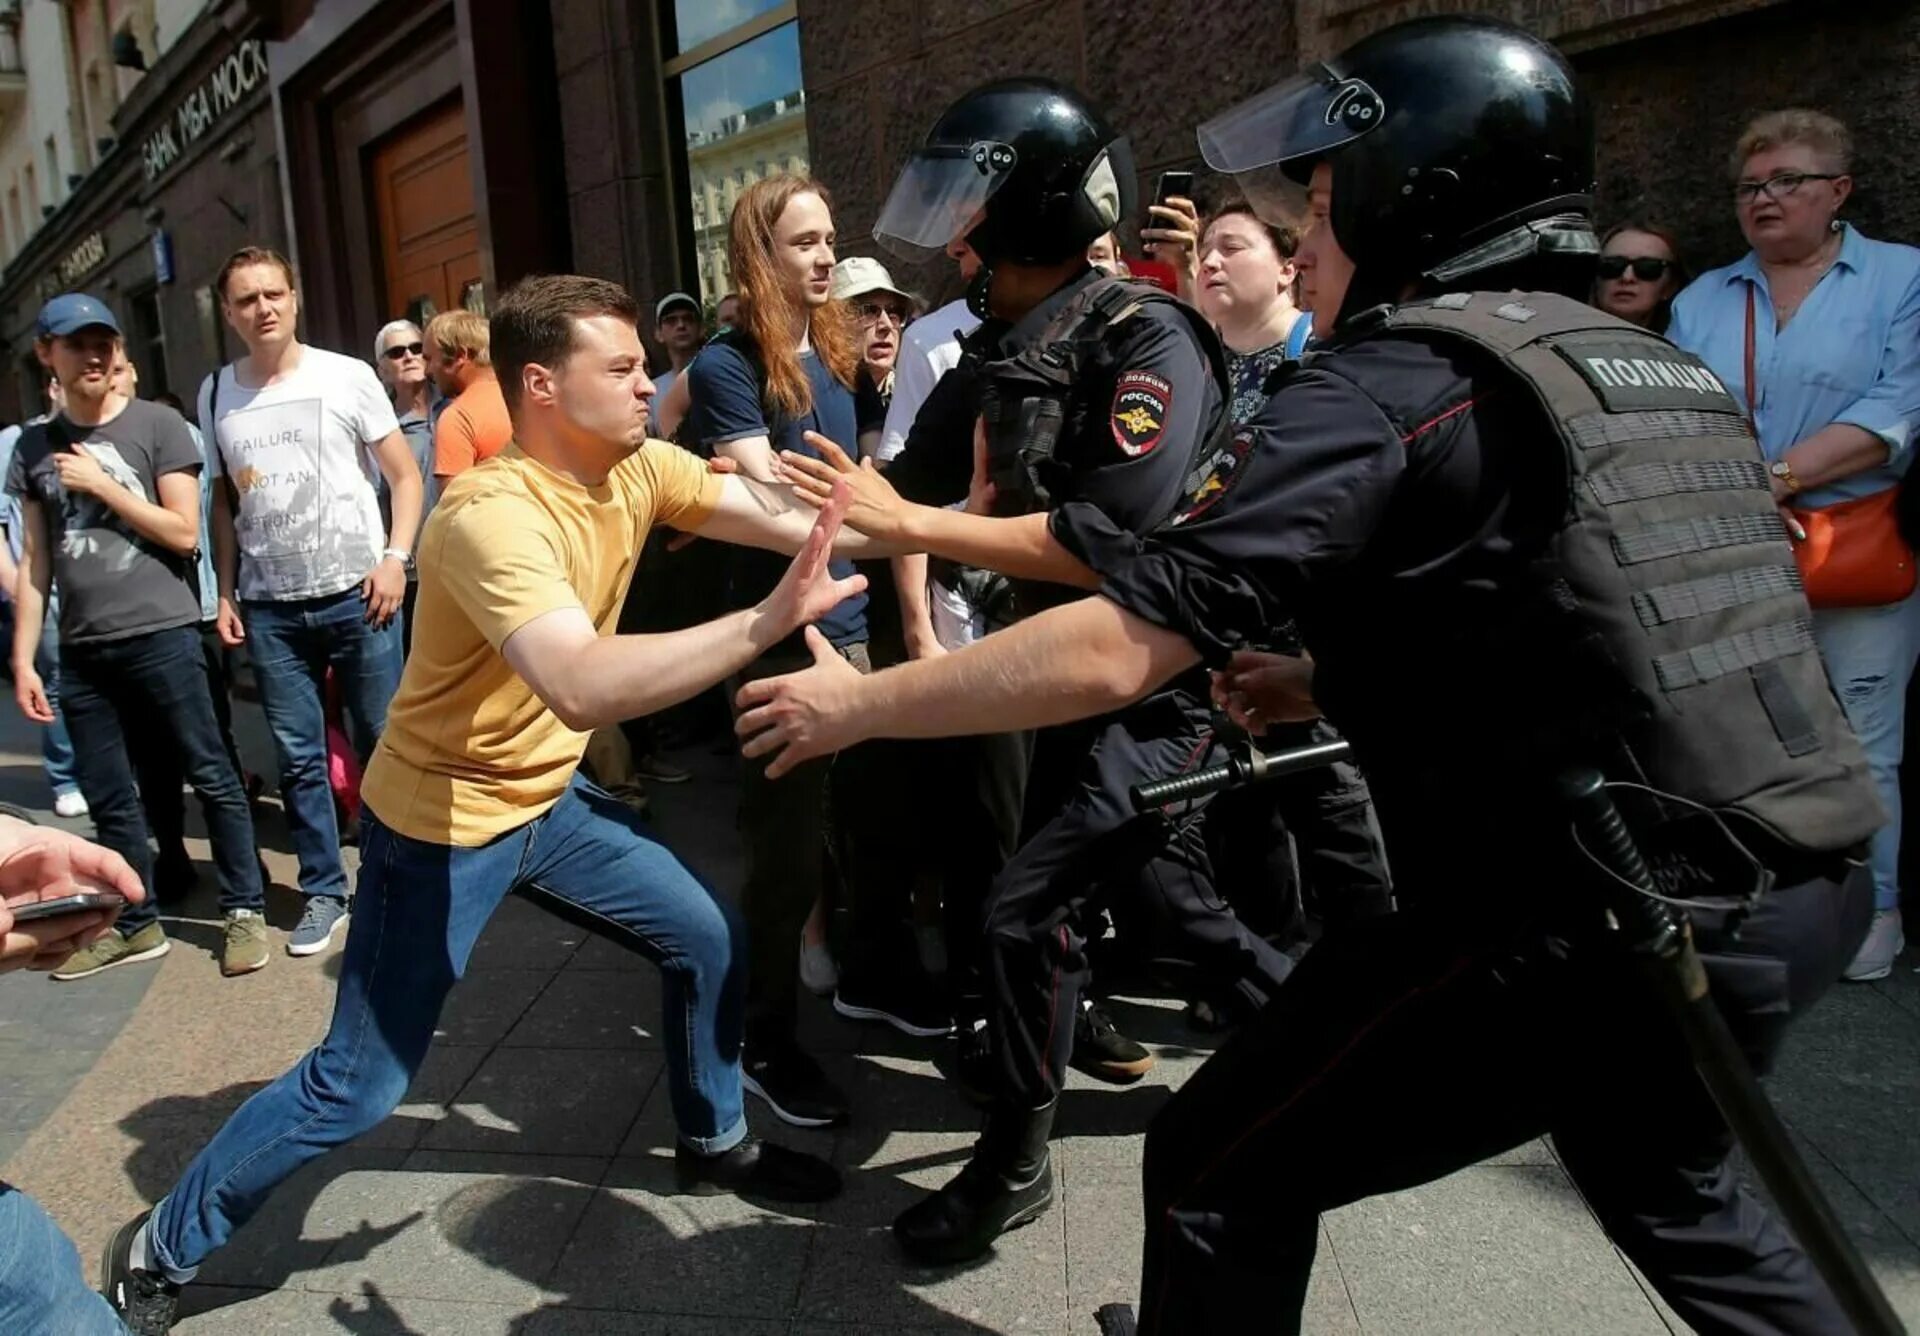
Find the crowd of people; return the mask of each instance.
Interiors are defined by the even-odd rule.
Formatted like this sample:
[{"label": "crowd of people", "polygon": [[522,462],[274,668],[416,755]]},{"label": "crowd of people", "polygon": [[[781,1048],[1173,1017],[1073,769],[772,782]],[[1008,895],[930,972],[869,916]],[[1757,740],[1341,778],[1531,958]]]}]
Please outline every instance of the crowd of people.
[{"label": "crowd of people", "polygon": [[[1269,751],[1338,739],[1317,708],[1295,710],[1315,626],[1278,615],[1196,653],[1097,710],[1124,656],[1040,639],[1087,590],[1201,643],[1167,600],[1199,597],[1154,567],[1168,531],[1221,522],[1289,376],[1340,341],[1359,289],[1322,197],[1282,218],[1257,195],[1155,199],[1139,256],[1172,290],[1123,281],[1122,188],[1021,196],[1024,162],[980,160],[992,197],[942,173],[963,148],[1001,150],[1030,116],[1089,182],[1132,174],[1122,139],[1078,99],[1039,81],[1007,81],[961,101],[911,161],[875,232],[897,255],[946,256],[971,295],[931,310],[875,257],[841,257],[828,187],[793,175],[753,183],[734,206],[718,327],[684,291],[642,305],[610,283],[535,277],[498,296],[490,319],[463,309],[381,327],[367,362],[301,342],[294,269],[270,249],[240,250],[219,274],[221,309],[247,352],[201,385],[194,411],[140,397],[114,311],[86,293],[49,300],[37,324],[49,412],[3,439],[15,699],[44,733],[55,810],[92,821],[141,886],[111,930],[79,934],[51,974],[68,982],[169,950],[159,913],[195,880],[182,843],[184,787],[201,801],[225,922],[222,973],[252,973],[271,957],[249,775],[231,735],[236,657],[243,653],[267,721],[305,908],[284,949],[313,956],[351,925],[334,1025],[320,1047],[236,1114],[162,1203],[115,1238],[116,1307],[137,1331],[165,1331],[176,1289],[293,1168],[384,1118],[422,1061],[442,1002],[493,907],[512,890],[600,922],[660,963],[682,1186],[797,1202],[838,1191],[830,1167],[747,1134],[743,1095],[796,1127],[863,1116],[799,1042],[802,989],[850,1020],[945,1042],[956,1087],[989,1115],[962,1175],[894,1223],[917,1260],[963,1261],[1051,1202],[1046,1145],[1065,1066],[1123,1085],[1154,1064],[1100,1003],[1106,991],[1145,986],[1185,997],[1196,1028],[1238,1031],[1269,1010],[1320,933],[1394,919],[1402,839],[1416,869],[1432,857],[1348,761],[1226,793],[1205,808],[1134,812],[1128,786],[1202,765],[1252,736]],[[1823,113],[1791,109],[1755,117],[1731,155],[1731,199],[1750,253],[1691,279],[1672,230],[1638,218],[1599,231],[1591,306],[1692,354],[1753,425],[1782,525],[1800,541],[1904,547],[1905,583],[1814,598],[1808,631],[1890,819],[1871,836],[1872,921],[1844,964],[1849,979],[1884,978],[1900,953],[1900,765],[1920,615],[1898,497],[1920,411],[1920,249],[1863,237],[1842,215],[1854,182],[1847,129]],[[737,816],[745,868],[735,911],[686,872],[645,824],[646,786],[689,778],[660,751],[733,733],[748,740]],[[970,645],[1052,643],[1049,686],[988,723],[954,721],[1018,677],[965,677]],[[1647,626],[1733,606],[1752,588],[1724,573],[1636,601]],[[1764,653],[1731,638],[1710,674],[1751,671],[1776,730],[1812,738],[1804,705],[1764,680]],[[1298,523],[1300,568],[1350,544],[1351,483]],[[1682,389],[1669,362],[1597,359],[1612,389]],[[865,705],[851,746],[792,683]],[[1236,1236],[1194,1223],[1174,1254],[1235,1256]],[[1075,396],[1050,420],[1008,387],[1065,383]],[[1453,429],[1471,399],[1411,425],[1400,444]],[[357,810],[362,869],[353,895],[340,849]],[[941,690],[891,670],[953,657]],[[1235,586],[1207,608],[1224,620],[1253,597]]]}]

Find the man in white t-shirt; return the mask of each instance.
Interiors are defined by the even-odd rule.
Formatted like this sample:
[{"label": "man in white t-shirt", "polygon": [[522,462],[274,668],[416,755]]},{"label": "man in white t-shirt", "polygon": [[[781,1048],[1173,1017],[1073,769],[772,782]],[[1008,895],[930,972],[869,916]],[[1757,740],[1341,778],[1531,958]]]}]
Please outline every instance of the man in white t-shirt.
[{"label": "man in white t-shirt", "polygon": [[[248,355],[208,377],[199,391],[199,417],[211,450],[212,470],[225,484],[214,489],[213,532],[220,597],[217,628],[226,645],[247,645],[277,753],[283,799],[308,906],[287,945],[293,955],[318,954],[346,924],[347,883],[328,772],[326,713],[327,672],[332,671],[353,747],[363,765],[373,752],[404,662],[399,617],[423,502],[422,482],[386,392],[372,368],[356,359],[304,345],[297,340],[298,300],[290,264],[274,251],[248,246],[227,259],[217,281],[226,320],[248,347]],[[383,526],[377,493],[360,464],[364,454],[375,458],[389,490],[391,527]]]},{"label": "man in white t-shirt", "polygon": [[[916,416],[942,377],[960,363],[960,340],[981,322],[961,297],[912,322],[903,332],[894,365],[892,395],[879,444],[872,455],[877,465],[884,467],[903,451]],[[923,553],[893,559],[894,573],[901,608],[903,637],[911,657],[918,658],[968,644],[985,632],[977,613],[962,592],[928,576],[928,559]],[[970,282],[978,268],[978,259],[961,243],[963,252],[959,258],[961,277]]]}]

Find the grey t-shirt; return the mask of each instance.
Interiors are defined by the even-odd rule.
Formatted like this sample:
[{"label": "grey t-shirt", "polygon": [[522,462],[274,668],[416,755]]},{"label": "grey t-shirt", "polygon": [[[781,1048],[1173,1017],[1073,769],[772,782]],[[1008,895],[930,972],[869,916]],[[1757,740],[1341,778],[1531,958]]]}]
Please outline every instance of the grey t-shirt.
[{"label": "grey t-shirt", "polygon": [[201,605],[191,583],[192,559],[178,556],[137,534],[102,501],[64,489],[52,457],[84,447],[116,482],[157,505],[157,478],[173,472],[199,473],[202,458],[181,416],[164,406],[136,399],[111,421],[91,428],[73,423],[63,415],[25,429],[14,451],[4,484],[8,495],[39,503],[47,519],[52,544],[53,574],[60,591],[59,628],[63,645],[108,641],[199,622]]}]

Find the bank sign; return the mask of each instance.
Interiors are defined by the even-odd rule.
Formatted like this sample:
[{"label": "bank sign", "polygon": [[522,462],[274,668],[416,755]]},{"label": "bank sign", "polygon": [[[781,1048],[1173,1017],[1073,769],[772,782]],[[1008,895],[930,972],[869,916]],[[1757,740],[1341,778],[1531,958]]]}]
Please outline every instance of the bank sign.
[{"label": "bank sign", "polygon": [[268,66],[263,42],[256,40],[244,41],[183,98],[172,114],[149,136],[142,150],[146,180],[152,181],[178,161],[190,147],[219,125],[237,105],[268,79]]}]

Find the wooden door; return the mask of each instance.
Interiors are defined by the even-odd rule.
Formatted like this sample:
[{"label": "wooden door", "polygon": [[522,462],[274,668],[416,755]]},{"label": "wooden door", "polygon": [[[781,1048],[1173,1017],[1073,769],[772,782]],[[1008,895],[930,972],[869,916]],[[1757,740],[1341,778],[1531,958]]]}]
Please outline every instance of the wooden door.
[{"label": "wooden door", "polygon": [[481,262],[463,105],[456,98],[395,132],[374,149],[369,168],[383,258],[387,317],[410,317],[423,325],[431,314],[465,304],[484,311]]}]

